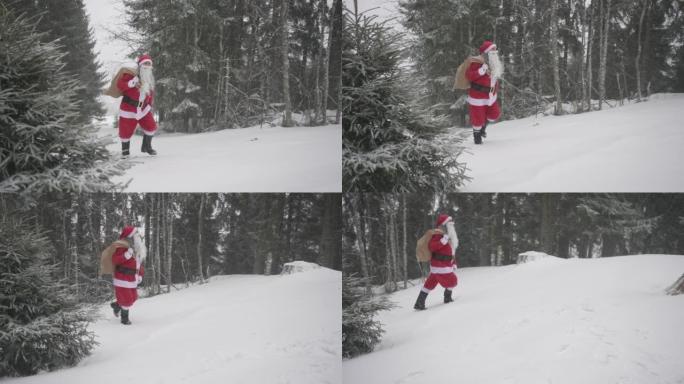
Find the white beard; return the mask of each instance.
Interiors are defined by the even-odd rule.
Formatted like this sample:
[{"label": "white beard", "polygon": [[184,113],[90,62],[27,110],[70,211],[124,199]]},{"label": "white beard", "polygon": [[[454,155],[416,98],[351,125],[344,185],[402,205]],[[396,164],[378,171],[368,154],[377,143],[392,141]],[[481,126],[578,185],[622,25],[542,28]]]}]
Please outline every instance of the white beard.
[{"label": "white beard", "polygon": [[456,254],[456,248],[458,248],[458,237],[456,234],[456,228],[454,227],[454,223],[451,221],[446,224],[447,230],[447,235],[449,235],[449,244],[451,244],[451,256],[457,255]]},{"label": "white beard", "polygon": [[141,81],[140,94],[141,102],[148,95],[150,91],[154,90],[155,84],[154,76],[151,67],[142,66],[139,71],[139,76]]},{"label": "white beard", "polygon": [[446,225],[447,233],[449,237],[449,242],[452,248],[452,256],[456,255],[455,254],[455,251],[458,246],[458,238],[455,229],[454,223],[449,221]]},{"label": "white beard", "polygon": [[488,64],[493,78],[501,78],[504,72],[504,67],[498,55],[498,51],[491,51],[487,53],[488,57]]},{"label": "white beard", "polygon": [[141,265],[143,263],[146,257],[146,246],[143,239],[141,235],[137,233],[135,233],[133,237],[133,244],[134,252],[136,256],[140,261]]}]

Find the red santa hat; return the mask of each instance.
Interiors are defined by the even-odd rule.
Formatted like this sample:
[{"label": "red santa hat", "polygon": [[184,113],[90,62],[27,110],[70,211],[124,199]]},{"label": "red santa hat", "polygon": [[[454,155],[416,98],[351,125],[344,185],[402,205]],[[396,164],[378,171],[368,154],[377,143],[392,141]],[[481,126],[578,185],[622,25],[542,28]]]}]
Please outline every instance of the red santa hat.
[{"label": "red santa hat", "polygon": [[136,227],[130,226],[125,226],[122,231],[120,236],[119,239],[129,238],[130,237],[134,235],[137,230]]},{"label": "red santa hat", "polygon": [[453,221],[451,217],[445,214],[440,214],[436,222],[436,226],[439,227]]},{"label": "red santa hat", "polygon": [[480,55],[488,52],[493,49],[496,49],[496,45],[492,42],[488,40],[487,40],[483,42],[483,43],[479,48]]},{"label": "red santa hat", "polygon": [[138,65],[142,65],[144,63],[148,62],[151,64],[152,64],[152,60],[150,55],[148,54],[144,54],[140,56],[137,61],[138,63]]}]

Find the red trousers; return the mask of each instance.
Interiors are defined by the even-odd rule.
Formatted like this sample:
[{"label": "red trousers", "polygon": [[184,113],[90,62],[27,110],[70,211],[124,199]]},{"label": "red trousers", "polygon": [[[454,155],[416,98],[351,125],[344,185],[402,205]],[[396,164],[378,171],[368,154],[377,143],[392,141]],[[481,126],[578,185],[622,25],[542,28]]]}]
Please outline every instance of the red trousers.
[{"label": "red trousers", "polygon": [[150,111],[143,117],[139,121],[134,118],[127,118],[119,117],[119,136],[121,141],[125,142],[130,140],[133,135],[138,124],[141,126],[145,134],[149,135],[153,135],[157,128],[152,112]]},{"label": "red trousers", "polygon": [[496,101],[490,106],[477,106],[469,104],[469,112],[471,124],[474,130],[479,130],[484,124],[486,119],[491,122],[497,120],[500,116],[500,109]]},{"label": "red trousers", "polygon": [[436,287],[438,283],[443,287],[449,289],[453,288],[457,285],[458,281],[456,274],[452,272],[453,273],[440,273],[438,274],[434,273],[430,273],[424,284],[424,291],[430,291]]},{"label": "red trousers", "polygon": [[119,306],[120,306],[124,309],[127,309],[132,306],[138,297],[136,288],[127,288],[115,286],[115,290],[116,300]]}]

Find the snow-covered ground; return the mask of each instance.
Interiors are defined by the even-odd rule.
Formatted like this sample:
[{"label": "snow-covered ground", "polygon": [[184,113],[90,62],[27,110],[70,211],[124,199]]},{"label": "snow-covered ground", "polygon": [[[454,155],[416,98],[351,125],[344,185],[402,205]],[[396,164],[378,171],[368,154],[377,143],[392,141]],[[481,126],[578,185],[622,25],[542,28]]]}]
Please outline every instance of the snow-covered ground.
[{"label": "snow-covered ground", "polygon": [[108,305],[101,308],[102,319],[91,325],[100,344],[91,355],[75,367],[23,378],[0,380],[2,384],[84,383],[111,384],[134,383],[144,384],[205,383],[341,383],[341,273],[324,267],[295,274],[280,276],[235,275],[215,277],[207,284],[137,301],[130,313],[132,325],[124,326],[113,315]]},{"label": "snow-covered ground", "polygon": [[494,124],[487,128],[488,136],[482,145],[472,145],[472,135],[468,129],[470,154],[463,155],[460,160],[466,162],[473,180],[464,187],[463,191],[478,192],[684,192],[684,124],[680,121],[684,102],[684,94],[655,94],[649,101],[575,115],[533,117]]},{"label": "snow-covered ground", "polygon": [[[138,134],[131,139],[131,160],[134,164],[118,182],[131,181],[125,192],[341,192],[341,163],[342,153],[341,124],[316,127],[272,127],[266,126],[224,130],[197,134],[160,134],[153,139],[153,148],[158,151],[158,156],[150,156],[140,152],[142,137]],[[116,142],[107,147],[115,156],[120,156],[121,149],[116,130],[106,123],[107,127],[100,130]]]},{"label": "snow-covered ground", "polygon": [[400,306],[379,316],[387,333],[374,352],[343,362],[344,381],[348,383],[500,383],[504,384],[561,383],[684,384],[684,295],[668,296],[663,291],[684,272],[684,255],[640,255],[596,259],[562,259],[550,257],[519,265],[458,269],[459,284],[455,291],[455,303],[441,304],[443,289],[437,288],[428,297],[427,310],[418,312],[412,308],[419,291],[419,286],[395,293],[389,298]]}]

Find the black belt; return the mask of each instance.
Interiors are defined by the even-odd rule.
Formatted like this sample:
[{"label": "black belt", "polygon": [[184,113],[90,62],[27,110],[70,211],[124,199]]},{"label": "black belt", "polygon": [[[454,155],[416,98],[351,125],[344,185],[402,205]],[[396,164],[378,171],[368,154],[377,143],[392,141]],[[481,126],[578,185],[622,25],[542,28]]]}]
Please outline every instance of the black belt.
[{"label": "black belt", "polygon": [[471,81],[470,88],[480,92],[484,92],[488,93],[492,92],[493,88],[489,87],[486,87],[476,83],[472,82]]},{"label": "black belt", "polygon": [[432,257],[433,259],[441,261],[448,261],[452,260],[452,256],[436,254],[433,254]]},{"label": "black belt", "polygon": [[121,273],[125,275],[135,275],[137,271],[135,270],[137,269],[128,268],[120,266],[116,266],[116,271]]},{"label": "black belt", "polygon": [[125,95],[123,95],[123,100],[121,100],[125,103],[138,108],[143,108],[147,105],[143,103],[145,102],[141,102],[137,100],[131,98]]}]

